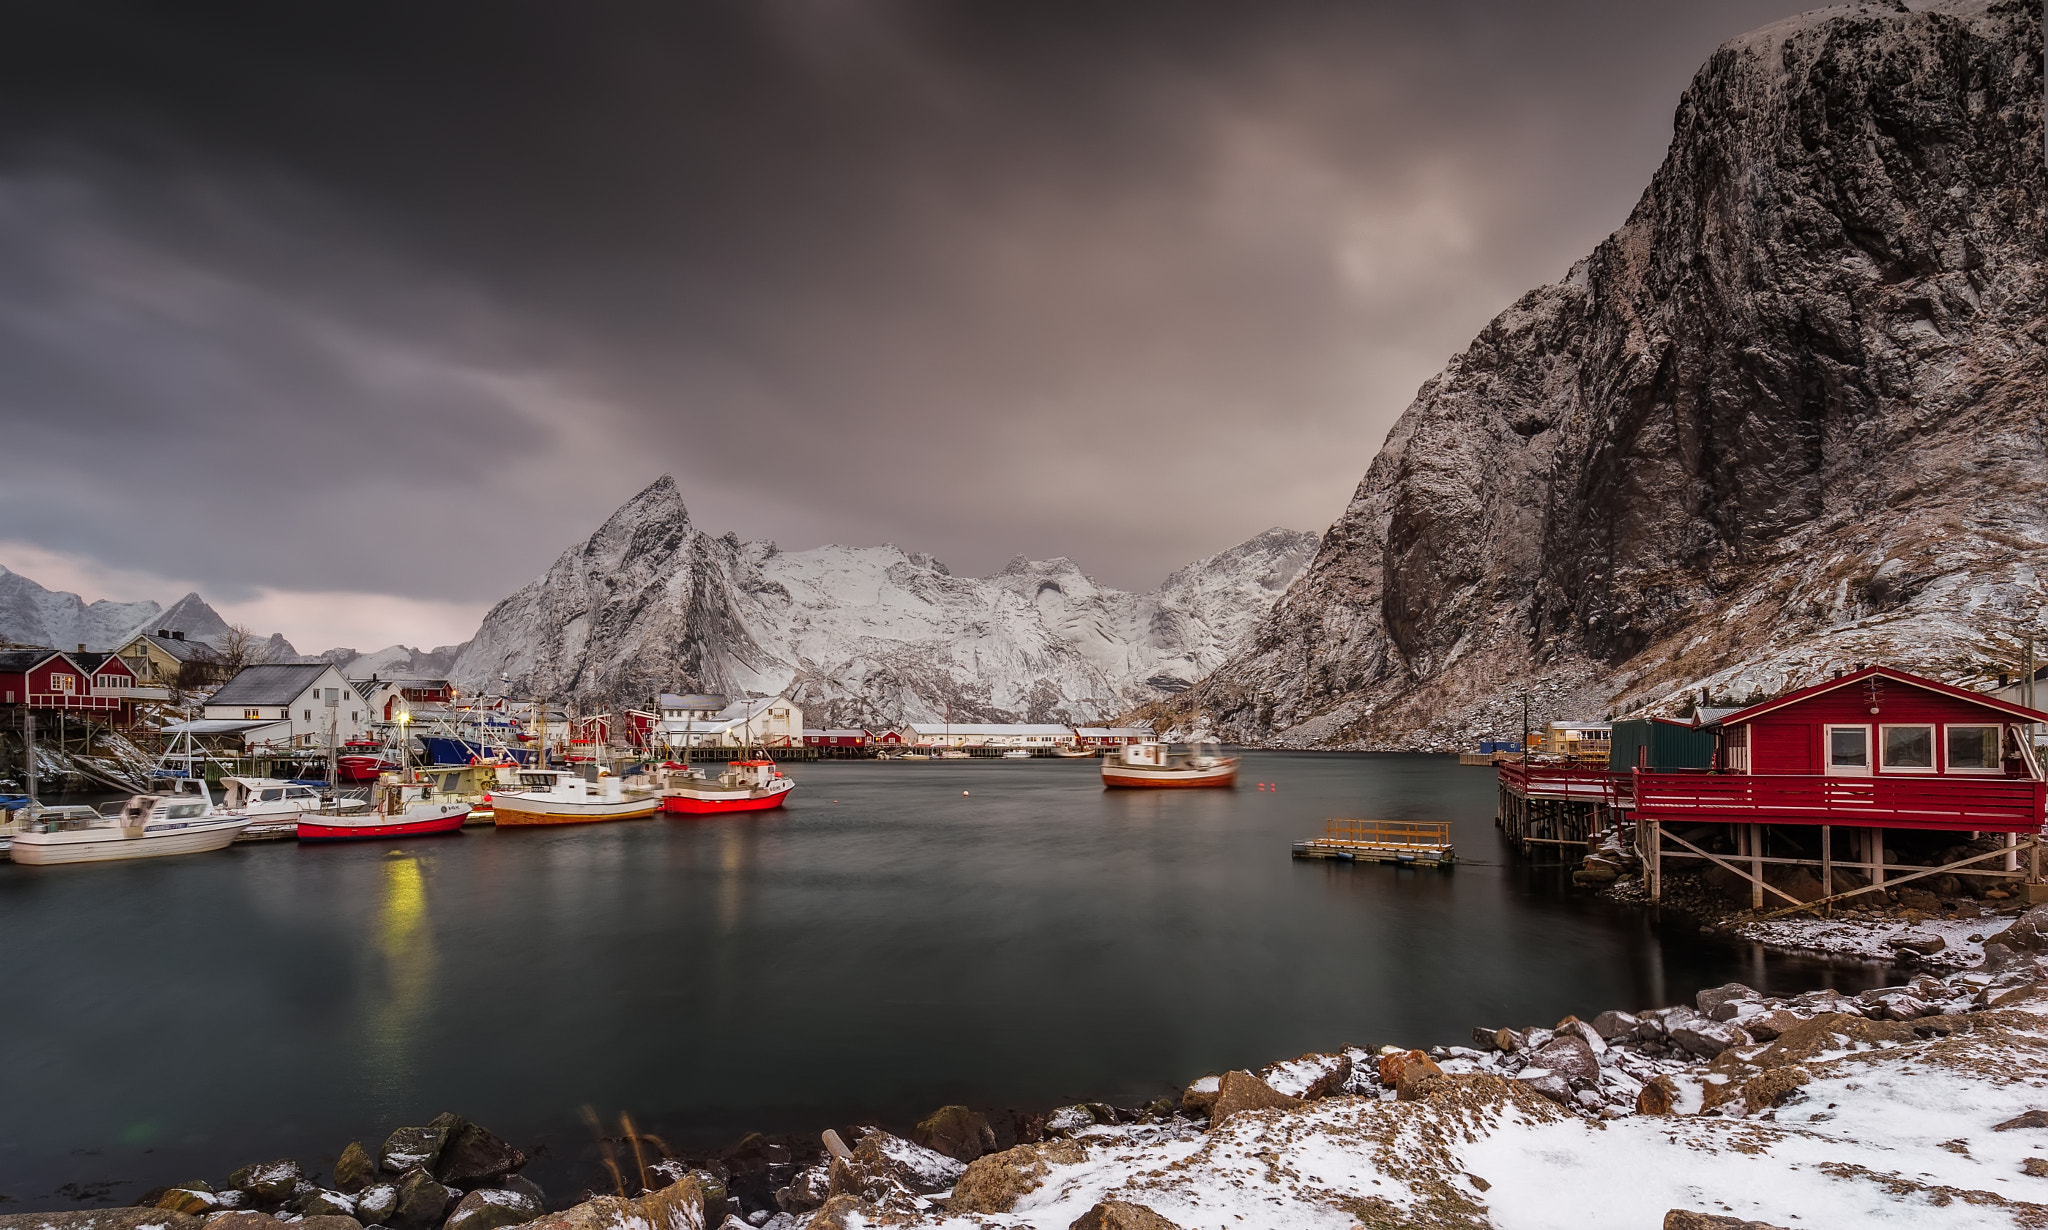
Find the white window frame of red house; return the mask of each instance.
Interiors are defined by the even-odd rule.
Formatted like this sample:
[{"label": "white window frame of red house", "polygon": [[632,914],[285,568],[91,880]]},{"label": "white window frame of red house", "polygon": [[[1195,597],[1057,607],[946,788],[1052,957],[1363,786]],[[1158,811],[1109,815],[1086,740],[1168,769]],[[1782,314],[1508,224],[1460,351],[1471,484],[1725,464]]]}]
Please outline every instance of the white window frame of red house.
[{"label": "white window frame of red house", "polygon": [[[1830,723],[1823,726],[1823,770],[1826,775],[1863,777],[1872,775],[1877,751],[1870,724],[1847,723],[1837,724]],[[1861,766],[1837,766],[1833,760],[1833,733],[1838,730],[1857,730],[1863,732],[1865,744],[1865,764]]]},{"label": "white window frame of red house", "polygon": [[[2004,770],[2005,726],[2001,723],[1974,721],[1968,722],[1943,723],[1939,737],[1939,749],[1944,773],[1958,775],[2003,776]],[[1998,753],[1991,767],[1954,767],[1948,761],[1948,732],[1955,729],[1992,729],[1998,739]]]},{"label": "white window frame of red house", "polygon": [[[1941,750],[1938,744],[1941,737],[1941,724],[1932,722],[1908,722],[1904,723],[1878,723],[1876,741],[1873,751],[1878,772],[1888,775],[1937,775],[1940,771],[1940,758]],[[1885,733],[1895,729],[1924,729],[1928,731],[1929,743],[1929,766],[1895,766],[1884,763]]]},{"label": "white window frame of red house", "polygon": [[63,672],[51,672],[48,677],[52,694],[77,694],[77,678],[74,674]]}]

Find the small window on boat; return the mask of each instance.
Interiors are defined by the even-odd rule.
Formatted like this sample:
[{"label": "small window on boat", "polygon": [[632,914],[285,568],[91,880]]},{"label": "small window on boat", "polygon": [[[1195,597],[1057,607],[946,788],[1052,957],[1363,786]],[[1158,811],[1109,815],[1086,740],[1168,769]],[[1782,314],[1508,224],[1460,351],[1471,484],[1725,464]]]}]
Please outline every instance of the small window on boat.
[{"label": "small window on boat", "polygon": [[195,803],[170,804],[166,811],[167,818],[187,818],[199,816],[204,810],[203,805]]},{"label": "small window on boat", "polygon": [[303,787],[295,787],[287,791],[286,798],[292,798],[299,799],[316,797],[313,790]]},{"label": "small window on boat", "polygon": [[2001,766],[2001,745],[2000,728],[1994,725],[1976,726],[1949,725],[1946,730],[1947,767],[1951,770],[1998,770]]},{"label": "small window on boat", "polygon": [[1901,725],[1882,727],[1883,768],[1892,770],[1915,771],[1930,771],[1934,770],[1933,727],[1928,725]]},{"label": "small window on boat", "polygon": [[281,800],[284,796],[284,791],[280,788],[272,788],[261,791],[261,800],[268,802]]}]

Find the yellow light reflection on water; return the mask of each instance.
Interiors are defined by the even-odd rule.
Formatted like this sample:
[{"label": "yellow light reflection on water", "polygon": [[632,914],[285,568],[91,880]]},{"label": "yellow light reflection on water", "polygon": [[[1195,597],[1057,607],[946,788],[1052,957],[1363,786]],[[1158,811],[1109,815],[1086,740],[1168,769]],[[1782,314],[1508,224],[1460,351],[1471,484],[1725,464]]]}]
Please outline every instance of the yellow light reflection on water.
[{"label": "yellow light reflection on water", "polygon": [[374,1006],[369,1031],[369,1057],[374,1080],[388,1094],[400,1093],[411,1084],[415,1033],[428,1007],[428,998],[438,961],[427,905],[426,880],[418,859],[394,855],[383,862],[383,892],[375,927],[375,945],[383,965],[385,996]]}]

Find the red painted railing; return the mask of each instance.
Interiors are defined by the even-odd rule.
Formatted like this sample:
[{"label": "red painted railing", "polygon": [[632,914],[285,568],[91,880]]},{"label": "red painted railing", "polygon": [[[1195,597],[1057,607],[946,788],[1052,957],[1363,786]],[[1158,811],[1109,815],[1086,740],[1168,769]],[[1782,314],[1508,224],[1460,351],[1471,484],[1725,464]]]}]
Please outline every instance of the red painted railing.
[{"label": "red painted railing", "polygon": [[1500,783],[1526,797],[1614,803],[1619,794],[1626,794],[1628,775],[1614,773],[1604,768],[1560,762],[1531,761],[1527,762],[1503,762],[1498,767]]},{"label": "red painted railing", "polygon": [[2034,832],[2040,830],[2048,803],[2048,783],[2016,778],[1937,776],[1916,777],[1896,776],[1852,777],[1805,775],[1638,772],[1634,773],[1633,815],[1638,819],[1671,822],[1814,824],[2001,832]]}]

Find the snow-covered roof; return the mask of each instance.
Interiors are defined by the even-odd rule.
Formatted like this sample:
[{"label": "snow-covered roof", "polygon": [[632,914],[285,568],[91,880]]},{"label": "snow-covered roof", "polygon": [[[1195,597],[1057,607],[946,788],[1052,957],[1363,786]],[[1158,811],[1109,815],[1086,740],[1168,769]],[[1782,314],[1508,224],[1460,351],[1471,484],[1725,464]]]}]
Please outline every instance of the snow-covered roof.
[{"label": "snow-covered roof", "polygon": [[1154,732],[1152,726],[1148,723],[1139,726],[1125,727],[1077,727],[1075,732],[1079,737],[1092,738],[1119,737],[1123,738],[1142,737],[1151,737]]},{"label": "snow-covered roof", "polygon": [[265,663],[246,666],[207,700],[209,706],[235,705],[256,706],[289,704],[333,667],[324,661],[312,663]]},{"label": "snow-covered roof", "polygon": [[1724,718],[1731,714],[1741,712],[1741,707],[1701,707],[1695,711],[1695,726],[1705,726],[1717,724]]}]

